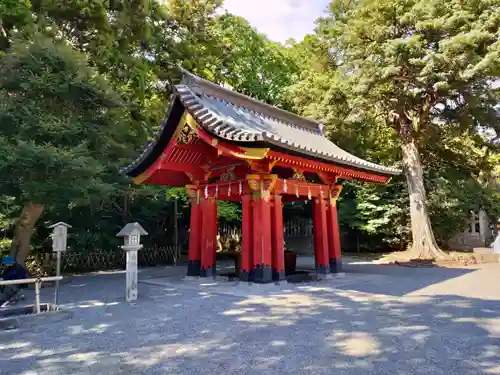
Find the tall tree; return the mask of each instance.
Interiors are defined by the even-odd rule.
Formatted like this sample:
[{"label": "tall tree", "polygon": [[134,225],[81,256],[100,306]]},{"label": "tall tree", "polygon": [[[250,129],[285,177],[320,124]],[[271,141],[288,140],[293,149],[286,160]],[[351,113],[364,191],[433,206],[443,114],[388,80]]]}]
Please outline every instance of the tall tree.
[{"label": "tall tree", "polygon": [[43,37],[28,42],[20,40],[14,42],[7,54],[0,60],[0,173],[5,177],[0,182],[0,191],[16,200],[17,204],[23,207],[16,224],[10,252],[20,262],[24,262],[29,250],[30,241],[36,222],[42,214],[46,205],[54,206],[58,203],[63,206],[87,202],[93,195],[102,196],[113,192],[114,186],[105,179],[113,160],[118,163],[125,153],[116,138],[125,133],[125,121],[118,97],[109,88],[107,83],[92,69],[88,67],[85,57],[75,52],[63,42],[55,43]]},{"label": "tall tree", "polygon": [[[169,241],[173,234],[167,230],[166,218],[171,219],[172,195],[159,187],[145,186],[131,186],[130,182],[118,174],[117,164],[125,165],[136,155],[146,141],[151,138],[164,115],[166,102],[171,93],[171,86],[180,76],[177,66],[181,65],[202,76],[212,79],[224,52],[216,34],[211,30],[219,18],[220,0],[171,0],[162,3],[155,0],[123,1],[74,1],[33,0],[29,1],[10,1],[0,3],[0,54],[8,51],[14,36],[20,34],[31,40],[37,32],[53,39],[67,42],[76,50],[85,54],[89,64],[103,76],[126,105],[122,110],[130,116],[122,121],[123,129],[120,133],[123,148],[128,149],[129,160],[121,160],[117,158],[102,160],[102,165],[108,172],[100,177],[105,179],[105,183],[113,187],[113,194],[94,194],[83,202],[68,195],[44,203],[44,218],[48,220],[65,220],[73,224],[71,243],[77,249],[114,248],[116,229],[132,217],[147,226],[151,235],[147,238],[158,243]],[[38,225],[33,244],[36,250],[44,250],[41,246],[47,235]],[[0,210],[11,219],[12,212],[0,204]]]},{"label": "tall tree", "polygon": [[265,102],[285,108],[290,107],[285,98],[285,87],[293,83],[298,71],[298,66],[295,60],[282,45],[268,40],[266,36],[260,33],[255,29],[243,18],[226,13],[216,19],[209,31],[213,36],[218,52],[216,56],[216,64],[212,67],[214,80],[227,85],[239,92]]},{"label": "tall tree", "polygon": [[342,0],[334,0],[331,5],[331,14],[322,22],[327,24],[333,37],[329,52],[332,56],[332,62],[338,69],[339,78],[345,86],[343,92],[348,93],[353,115],[363,118],[372,111],[365,111],[370,107],[379,115],[384,116],[385,124],[395,130],[400,142],[404,171],[409,192],[412,238],[411,257],[424,259],[446,257],[445,253],[438,248],[430,223],[421,154],[429,134],[458,125],[463,129],[469,129],[474,132],[478,127],[499,126],[499,114],[495,106],[498,102],[498,91],[491,83],[500,76],[499,4],[498,0],[452,0],[444,3],[436,0],[363,0],[355,2]]}]

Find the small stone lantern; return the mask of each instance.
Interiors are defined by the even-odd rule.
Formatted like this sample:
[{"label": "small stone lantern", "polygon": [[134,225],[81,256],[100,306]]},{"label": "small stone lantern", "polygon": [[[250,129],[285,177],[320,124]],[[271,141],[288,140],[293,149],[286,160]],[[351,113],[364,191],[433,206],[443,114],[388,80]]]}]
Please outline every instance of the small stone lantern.
[{"label": "small stone lantern", "polygon": [[67,250],[67,229],[72,227],[68,224],[63,222],[59,222],[48,227],[53,229],[52,238],[52,242],[53,252],[63,252]]},{"label": "small stone lantern", "polygon": [[[48,227],[53,229],[52,238],[52,247],[57,256],[56,265],[56,276],[60,276],[61,268],[61,253],[67,251],[67,229],[72,227],[68,224],[63,222],[59,222]],[[59,280],[57,280],[55,289],[54,298],[54,303],[57,307],[59,296]]]},{"label": "small stone lantern", "polygon": [[137,253],[143,246],[140,241],[141,235],[146,235],[148,234],[142,226],[139,223],[135,222],[126,224],[124,228],[117,234],[117,237],[124,237],[124,245],[120,247],[126,252],[126,299],[128,302],[136,300],[138,295],[138,270]]},{"label": "small stone lantern", "polygon": [[493,252],[500,254],[500,220],[499,218],[496,226],[497,232],[496,237],[494,241],[491,246],[493,248]]}]

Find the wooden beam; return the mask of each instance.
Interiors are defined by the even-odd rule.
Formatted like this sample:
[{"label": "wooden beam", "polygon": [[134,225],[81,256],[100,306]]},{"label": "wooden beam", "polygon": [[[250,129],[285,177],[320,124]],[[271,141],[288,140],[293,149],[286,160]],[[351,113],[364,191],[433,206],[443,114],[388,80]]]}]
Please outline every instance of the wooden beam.
[{"label": "wooden beam", "polygon": [[388,183],[391,177],[371,172],[363,171],[352,168],[346,166],[342,166],[309,159],[297,156],[294,156],[275,151],[270,151],[267,156],[271,161],[276,161],[276,165],[279,166],[289,168],[296,168],[303,171],[314,172],[326,172],[340,178],[349,180],[353,179],[378,183]]},{"label": "wooden beam", "polygon": [[201,139],[218,150],[220,154],[229,156],[245,160],[259,160],[264,159],[269,151],[269,148],[253,148],[238,146],[226,141],[224,141],[208,133],[207,131],[198,126],[197,133],[200,139]]}]

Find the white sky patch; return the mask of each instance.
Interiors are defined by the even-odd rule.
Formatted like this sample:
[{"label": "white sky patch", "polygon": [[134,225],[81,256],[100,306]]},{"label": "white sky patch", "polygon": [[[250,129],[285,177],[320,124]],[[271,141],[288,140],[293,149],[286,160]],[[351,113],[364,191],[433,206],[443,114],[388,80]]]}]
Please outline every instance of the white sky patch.
[{"label": "white sky patch", "polygon": [[250,24],[266,35],[272,40],[280,42],[284,42],[291,38],[301,40],[305,35],[313,32],[315,26],[314,22],[318,17],[322,16],[331,0],[225,0],[224,7],[231,13],[243,17],[248,20]]}]

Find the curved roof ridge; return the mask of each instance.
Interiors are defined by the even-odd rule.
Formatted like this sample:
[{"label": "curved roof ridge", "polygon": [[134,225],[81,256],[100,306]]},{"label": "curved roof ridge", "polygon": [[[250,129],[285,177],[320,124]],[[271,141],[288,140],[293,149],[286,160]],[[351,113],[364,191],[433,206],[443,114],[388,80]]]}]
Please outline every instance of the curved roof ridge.
[{"label": "curved roof ridge", "polygon": [[185,84],[190,87],[197,86],[206,94],[215,96],[221,100],[225,100],[233,104],[261,114],[261,115],[280,120],[288,124],[293,124],[305,128],[306,130],[318,132],[322,134],[323,124],[314,120],[306,118],[284,110],[275,106],[259,101],[253,98],[235,91],[225,88],[193,74],[181,67],[179,68],[183,74],[183,78],[180,84]]},{"label": "curved roof ridge", "polygon": [[322,123],[310,120],[258,101],[252,98],[224,88],[194,75],[182,69],[184,77],[182,83],[174,86],[174,91],[168,112],[158,132],[135,161],[121,171],[135,177],[149,168],[160,155],[170,140],[185,111],[189,112],[205,130],[216,136],[231,142],[235,142],[253,147],[263,143],[277,151],[288,150],[295,154],[323,161],[389,176],[402,173],[399,169],[383,166],[358,157],[343,149],[324,136]]},{"label": "curved roof ridge", "polygon": [[191,83],[185,82],[184,84],[176,85],[175,88],[183,105],[206,130],[217,136],[232,142],[236,141],[245,143],[262,142],[267,142],[276,146],[282,147],[325,160],[376,172],[394,175],[401,172],[397,169],[379,165],[356,156],[341,148],[329,140],[319,131],[315,132],[287,121],[279,120],[274,117],[267,117],[248,109],[245,103],[235,104],[222,98],[218,95],[210,95],[203,91],[197,92]]}]

